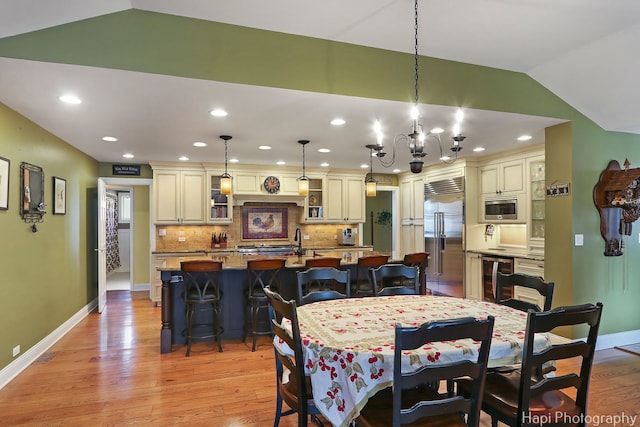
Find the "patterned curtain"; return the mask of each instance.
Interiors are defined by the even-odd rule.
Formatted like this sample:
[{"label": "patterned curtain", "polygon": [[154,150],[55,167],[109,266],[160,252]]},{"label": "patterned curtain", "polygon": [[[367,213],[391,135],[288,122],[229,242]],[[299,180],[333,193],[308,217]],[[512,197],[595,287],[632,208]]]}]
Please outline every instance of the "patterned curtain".
[{"label": "patterned curtain", "polygon": [[107,261],[106,270],[107,274],[116,269],[121,265],[119,254],[118,227],[118,207],[117,200],[107,196],[107,212],[106,231]]}]

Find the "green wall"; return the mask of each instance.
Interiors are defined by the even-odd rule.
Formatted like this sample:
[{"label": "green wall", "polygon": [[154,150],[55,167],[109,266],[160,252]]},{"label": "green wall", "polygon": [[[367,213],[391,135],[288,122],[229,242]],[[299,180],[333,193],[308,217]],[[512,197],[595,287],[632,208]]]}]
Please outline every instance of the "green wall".
[{"label": "green wall", "polygon": [[133,201],[133,222],[134,224],[132,249],[134,262],[132,266],[133,270],[133,284],[150,284],[150,207],[149,203],[150,191],[150,186],[134,186],[132,191]]},{"label": "green wall", "polygon": [[[19,344],[23,353],[44,338],[97,296],[97,279],[95,255],[96,237],[95,217],[97,213],[96,195],[98,163],[0,103],[0,155],[10,160],[9,210],[0,211],[0,258],[2,262],[2,281],[0,285],[0,346],[0,369],[14,360],[11,349]],[[37,224],[39,232],[31,232],[31,225],[24,222],[19,214],[20,198],[20,162],[26,162],[42,167],[45,175],[45,202],[48,213],[44,215],[42,223]],[[53,176],[65,178],[67,185],[66,215],[51,215]]]},{"label": "green wall", "polygon": [[[413,55],[377,49],[135,10],[129,10],[0,40],[0,56],[94,66],[229,82],[402,101],[412,100]],[[562,118],[572,123],[548,129],[546,175],[550,179],[571,184],[571,195],[566,198],[549,200],[546,210],[549,226],[546,240],[545,277],[556,282],[558,297],[555,305],[601,301],[605,304],[601,333],[611,333],[640,329],[635,303],[640,295],[640,287],[630,279],[638,276],[640,264],[631,262],[640,252],[637,234],[628,240],[624,257],[604,258],[597,213],[592,200],[592,188],[610,159],[640,163],[640,135],[606,132],[525,74],[423,57],[420,64],[424,79],[420,85],[420,100],[429,103]],[[21,325],[12,331],[2,332],[1,364],[11,360],[10,349],[18,337],[27,336],[30,345],[55,328],[94,295],[86,286],[92,279],[87,257],[88,198],[98,171],[96,164],[47,134],[47,150],[24,153],[38,138],[25,136],[23,132],[46,134],[30,125],[26,127],[15,126],[11,135],[4,131],[0,137],[9,144],[4,157],[23,159],[44,166],[48,178],[54,173],[67,178],[74,204],[65,217],[46,216],[41,232],[31,235],[15,213],[16,191],[11,192],[11,211],[0,214],[2,232],[7,229],[12,251],[5,247],[4,260],[10,259],[12,271],[1,295],[3,305],[13,304],[7,314],[22,320],[35,311],[38,326],[12,320],[11,324]],[[75,297],[63,300],[37,297],[34,304],[16,309],[15,302],[27,297],[33,284],[40,284],[45,277],[46,297],[63,291]],[[585,246],[573,247],[574,233],[584,233]],[[25,121],[14,113],[3,111],[13,122]],[[12,171],[13,189],[17,178],[14,160]],[[78,164],[77,170],[69,171],[68,164]],[[53,265],[66,267],[52,271]]]}]

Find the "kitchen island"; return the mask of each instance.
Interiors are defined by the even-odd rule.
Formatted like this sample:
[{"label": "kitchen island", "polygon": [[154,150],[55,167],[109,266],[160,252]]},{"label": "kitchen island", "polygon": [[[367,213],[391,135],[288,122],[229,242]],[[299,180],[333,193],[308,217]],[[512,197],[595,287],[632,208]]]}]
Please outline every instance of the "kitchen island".
[{"label": "kitchen island", "polygon": [[[224,331],[222,335],[223,339],[242,338],[244,318],[244,294],[248,286],[246,268],[248,260],[254,259],[277,258],[284,258],[286,262],[284,271],[280,274],[281,286],[280,292],[286,300],[296,298],[296,272],[303,269],[307,259],[314,258],[313,254],[300,256],[296,255],[277,256],[255,255],[242,255],[236,252],[189,256],[191,255],[168,258],[159,269],[162,281],[161,302],[161,310],[162,322],[160,340],[161,353],[167,353],[172,351],[172,344],[185,344],[184,331],[186,327],[185,316],[185,304],[182,296],[184,288],[182,280],[180,265],[181,261],[200,260],[223,261],[223,281],[222,290],[223,294],[221,305]],[[322,257],[341,257],[341,269],[350,269],[355,278],[355,268],[359,257],[367,255],[380,254],[369,250],[360,250],[342,251],[322,251]],[[208,312],[199,312],[196,321],[206,323]],[[393,262],[396,257],[392,255],[389,262]]]}]

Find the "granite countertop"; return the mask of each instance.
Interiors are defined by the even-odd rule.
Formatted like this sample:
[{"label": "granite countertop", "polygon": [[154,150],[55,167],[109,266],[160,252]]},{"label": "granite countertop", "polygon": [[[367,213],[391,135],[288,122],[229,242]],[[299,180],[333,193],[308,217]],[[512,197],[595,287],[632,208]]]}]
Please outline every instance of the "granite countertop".
[{"label": "granite countertop", "polygon": [[[237,253],[239,248],[233,247],[228,247],[224,249],[220,248],[208,248],[200,250],[182,250],[184,251],[176,250],[152,251],[152,254],[187,254],[204,253],[208,254],[225,253]],[[313,251],[322,252],[325,256],[327,251],[339,251],[368,250],[372,250],[373,246],[362,245],[364,246],[346,246],[324,247],[302,247],[304,252]],[[287,246],[290,244],[286,243],[282,246]],[[292,246],[296,246],[294,243]]]},{"label": "granite countertop", "polygon": [[[315,257],[311,256],[276,256],[254,255],[241,255],[227,252],[227,254],[189,255],[167,258],[157,270],[164,271],[176,271],[180,270],[180,262],[192,260],[211,260],[223,262],[223,269],[232,269],[241,270],[246,269],[247,261],[253,259],[278,258],[284,258],[286,261],[285,268],[299,268],[304,267],[306,260]],[[329,251],[321,253],[323,257],[337,257],[342,259],[341,264],[344,266],[357,264],[359,256],[381,254],[380,252],[373,252],[369,250],[361,250],[345,251],[341,250],[333,252]],[[389,262],[399,262],[390,257]]]},{"label": "granite countertop", "polygon": [[544,255],[540,254],[535,254],[529,253],[526,249],[510,248],[487,248],[485,249],[467,249],[467,252],[502,257],[508,257],[519,258],[544,261]]}]

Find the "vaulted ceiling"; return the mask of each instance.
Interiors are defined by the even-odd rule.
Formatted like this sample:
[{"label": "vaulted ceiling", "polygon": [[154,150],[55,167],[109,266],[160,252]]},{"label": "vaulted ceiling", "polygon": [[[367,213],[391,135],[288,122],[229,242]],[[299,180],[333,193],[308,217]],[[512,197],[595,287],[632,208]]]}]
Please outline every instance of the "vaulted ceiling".
[{"label": "vaulted ceiling", "polygon": [[[218,134],[194,119],[206,105],[212,105],[214,93],[229,111],[245,110],[241,119],[230,114],[225,129],[253,143],[230,147],[231,154],[243,163],[260,164],[282,160],[291,165],[300,164],[298,148],[290,135],[281,135],[269,125],[285,120],[291,124],[290,134],[311,139],[315,148],[343,149],[338,131],[326,128],[327,121],[340,114],[350,123],[371,123],[371,112],[389,115],[389,132],[408,131],[407,107],[401,103],[187,79],[183,78],[34,61],[0,58],[0,101],[101,161],[119,161],[124,150],[135,152],[137,161],[176,160],[178,155],[188,155],[195,161],[206,161],[189,143],[202,138],[219,148]],[[607,131],[640,133],[640,120],[634,100],[640,95],[640,60],[634,51],[640,40],[640,2],[629,0],[606,2],[599,0],[420,0],[420,55],[526,73]],[[413,2],[409,0],[330,0],[319,2],[307,0],[248,0],[222,1],[186,0],[4,0],[0,5],[0,39],[125,10],[138,9],[411,53],[413,49]],[[465,129],[469,146],[486,145],[487,152],[503,150],[513,145],[514,133],[529,130],[534,133],[561,120],[481,111],[468,111],[470,122]],[[100,106],[70,118],[43,102],[43,96],[57,96],[62,87],[68,88],[71,81],[83,89],[82,98],[100,100]],[[374,142],[370,130],[351,126],[344,138],[358,141],[357,150],[327,159],[333,168],[356,168],[367,159],[363,144]],[[118,150],[96,142],[99,132],[117,134],[124,143]],[[114,108],[123,117],[136,117],[136,122],[127,121],[109,129],[103,118],[113,115]],[[430,116],[447,120],[454,112],[452,108],[424,106]],[[254,148],[265,141],[274,147],[267,157]],[[309,146],[311,163],[325,160]],[[168,116],[181,125],[165,126]],[[176,148],[176,140],[184,144],[182,152]],[[273,105],[274,91],[281,102]],[[163,98],[157,96],[159,86],[163,88]],[[176,101],[166,104],[167,95]],[[154,140],[156,145],[139,143]],[[179,96],[187,91],[190,97]]]}]

